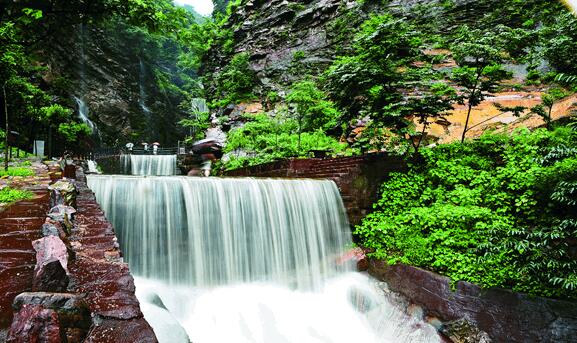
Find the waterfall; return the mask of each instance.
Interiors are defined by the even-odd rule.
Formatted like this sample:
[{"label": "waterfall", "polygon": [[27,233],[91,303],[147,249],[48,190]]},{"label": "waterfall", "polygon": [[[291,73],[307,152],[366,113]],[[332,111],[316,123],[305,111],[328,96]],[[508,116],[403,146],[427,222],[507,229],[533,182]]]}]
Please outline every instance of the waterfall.
[{"label": "waterfall", "polygon": [[81,94],[78,96],[73,96],[78,108],[78,116],[82,123],[84,123],[89,126],[93,134],[98,134],[100,137],[100,133],[97,128],[93,121],[89,120],[89,109],[88,105],[85,100],[86,88],[86,64],[85,41],[85,25],[80,23],[79,28],[79,32],[78,32],[80,44],[79,51],[79,70],[80,90]]},{"label": "waterfall", "polygon": [[125,257],[136,277],[137,295],[141,301],[145,317],[149,320],[161,342],[187,342],[186,333],[194,343],[223,342],[319,342],[342,343],[356,341],[369,342],[439,342],[435,328],[407,315],[387,300],[369,277],[352,271],[352,266],[339,262],[346,248],[352,244],[346,215],[337,187],[332,181],[310,180],[195,178],[187,177],[87,176],[88,183],[115,229]]},{"label": "waterfall", "polygon": [[92,160],[88,160],[87,162],[88,170],[87,172],[93,174],[100,174],[100,171],[98,170],[98,166],[96,162]]},{"label": "waterfall", "polygon": [[147,97],[145,85],[146,81],[146,70],[145,65],[142,59],[139,59],[139,100],[138,102],[140,107],[144,113],[148,116],[151,114],[151,110],[146,106]]},{"label": "waterfall", "polygon": [[88,106],[85,101],[81,98],[75,96],[73,97],[77,104],[78,108],[78,113],[80,120],[84,123],[89,126],[89,127],[93,133],[96,133],[97,129],[96,130],[96,125],[88,118],[89,110]]},{"label": "waterfall", "polygon": [[176,155],[135,155],[132,154],[128,155],[120,155],[120,162],[123,173],[128,175],[159,176],[176,175]]}]

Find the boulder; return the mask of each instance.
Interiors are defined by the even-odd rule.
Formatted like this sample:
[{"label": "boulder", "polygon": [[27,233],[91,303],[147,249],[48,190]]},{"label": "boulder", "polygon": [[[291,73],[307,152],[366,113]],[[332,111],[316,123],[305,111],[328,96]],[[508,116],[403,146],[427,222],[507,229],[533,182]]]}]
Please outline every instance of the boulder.
[{"label": "boulder", "polygon": [[69,278],[60,261],[56,259],[54,259],[39,267],[34,277],[32,288],[33,291],[58,292],[65,292],[69,283]]},{"label": "boulder", "polygon": [[76,207],[76,198],[78,191],[75,185],[72,181],[66,179],[62,179],[49,186],[49,190],[53,191],[55,201],[55,205],[61,205],[63,204],[69,206]]},{"label": "boulder", "polygon": [[488,343],[492,342],[492,341],[487,333],[480,330],[472,323],[463,318],[458,320],[449,322],[444,324],[441,331],[445,336],[449,338],[451,342],[456,343]]},{"label": "boulder", "polygon": [[[13,305],[15,312],[14,320],[11,327],[9,335],[13,342],[82,342],[87,334],[92,322],[90,314],[82,297],[76,294],[64,293],[27,292],[19,294],[15,299]],[[41,335],[39,339],[37,335],[39,331]],[[29,327],[25,326],[28,321]]]},{"label": "boulder", "polygon": [[53,310],[45,308],[39,305],[24,305],[15,315],[12,324],[8,333],[7,342],[12,343],[25,343],[32,342],[45,343],[59,342],[63,341],[57,312]]},{"label": "boulder", "polygon": [[47,276],[51,275],[55,276],[61,274],[53,264],[55,261],[59,263],[65,275],[68,274],[68,251],[63,241],[58,236],[48,236],[36,240],[32,242],[32,246],[36,252],[36,266],[34,269],[34,277],[35,283],[37,279],[43,280]]}]

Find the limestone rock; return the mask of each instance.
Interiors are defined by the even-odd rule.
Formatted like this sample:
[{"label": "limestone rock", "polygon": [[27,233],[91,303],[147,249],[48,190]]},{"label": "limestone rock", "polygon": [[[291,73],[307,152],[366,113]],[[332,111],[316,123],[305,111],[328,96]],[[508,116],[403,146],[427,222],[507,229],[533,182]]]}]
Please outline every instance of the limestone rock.
[{"label": "limestone rock", "polygon": [[66,179],[62,179],[49,186],[49,190],[51,190],[54,194],[55,201],[56,205],[61,205],[63,204],[69,206],[76,207],[76,197],[78,193],[76,187],[72,181]]},{"label": "limestone rock", "polygon": [[[13,338],[13,342],[82,342],[86,336],[91,324],[91,319],[90,314],[85,303],[80,295],[65,293],[27,292],[19,295],[15,298],[13,306],[16,313],[12,325],[10,332]],[[42,335],[39,340],[35,340],[38,331]],[[29,328],[26,327],[26,322],[29,322]]]},{"label": "limestone rock", "polygon": [[60,261],[56,259],[54,259],[41,266],[35,274],[33,281],[32,290],[35,291],[58,292],[65,292],[69,283],[69,278]]}]

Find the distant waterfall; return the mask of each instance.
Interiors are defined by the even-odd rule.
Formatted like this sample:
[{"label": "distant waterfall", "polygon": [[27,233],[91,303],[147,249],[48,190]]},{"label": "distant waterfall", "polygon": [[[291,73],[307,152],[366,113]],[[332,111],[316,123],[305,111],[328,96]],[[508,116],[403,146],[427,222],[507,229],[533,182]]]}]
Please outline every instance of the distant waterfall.
[{"label": "distant waterfall", "polygon": [[144,63],[142,59],[139,59],[139,100],[138,102],[140,107],[144,113],[144,114],[148,116],[151,114],[151,110],[146,106],[147,97],[145,83],[146,85],[146,68]]},{"label": "distant waterfall", "polygon": [[131,175],[154,176],[161,176],[176,175],[176,155],[131,155],[121,155],[120,158],[121,168],[124,174]]},{"label": "distant waterfall", "polygon": [[436,329],[408,316],[388,302],[367,276],[352,272],[352,266],[339,263],[339,258],[352,243],[345,211],[337,187],[332,181],[312,180],[236,179],[175,177],[88,176],[88,183],[106,214],[115,227],[125,257],[136,277],[137,294],[141,300],[145,317],[151,322],[160,342],[188,342],[182,327],[194,343],[222,342],[259,343],[280,342],[295,343],[310,342],[347,343],[355,341],[366,343],[389,342],[439,342]]},{"label": "distant waterfall", "polygon": [[79,60],[78,71],[80,83],[80,94],[77,96],[72,96],[77,104],[78,112],[78,116],[82,123],[84,123],[89,126],[93,134],[101,135],[93,121],[89,119],[89,107],[85,99],[85,95],[87,91],[86,82],[86,53],[85,51],[86,47],[85,36],[86,36],[84,24],[80,24],[78,32],[79,38]]},{"label": "distant waterfall", "polygon": [[87,124],[93,133],[96,133],[97,129],[96,130],[96,125],[90,120],[88,116],[89,114],[89,110],[88,106],[84,100],[75,96],[73,97],[77,104],[78,108],[78,114],[80,119],[83,123]]}]

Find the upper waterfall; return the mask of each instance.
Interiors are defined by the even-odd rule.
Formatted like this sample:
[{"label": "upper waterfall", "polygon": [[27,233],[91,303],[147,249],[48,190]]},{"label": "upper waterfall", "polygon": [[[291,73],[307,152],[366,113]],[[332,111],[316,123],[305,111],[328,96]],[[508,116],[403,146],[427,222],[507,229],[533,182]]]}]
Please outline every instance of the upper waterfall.
[{"label": "upper waterfall", "polygon": [[131,154],[129,155],[121,155],[120,157],[121,169],[124,174],[131,175],[154,176],[164,176],[175,175],[177,174],[176,161],[176,155],[135,155]]}]

